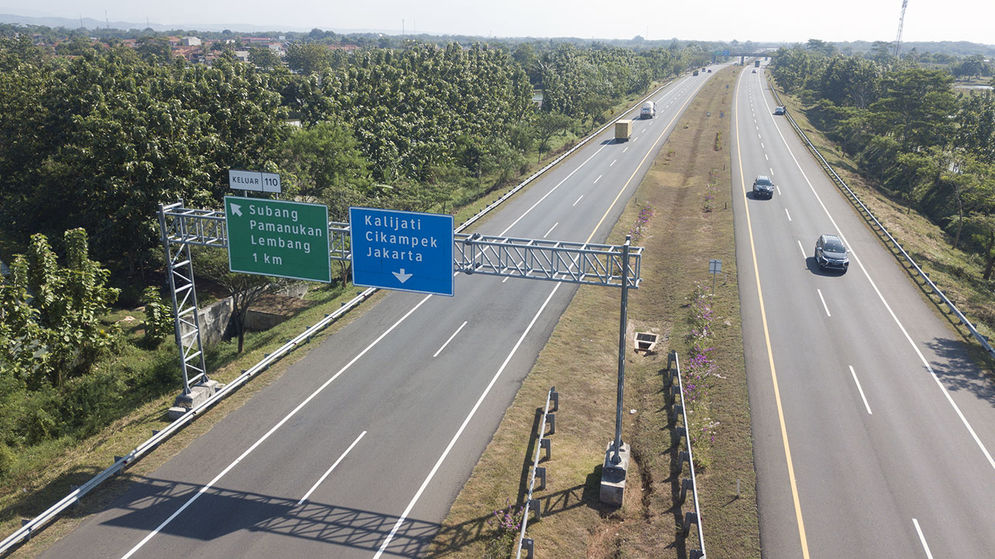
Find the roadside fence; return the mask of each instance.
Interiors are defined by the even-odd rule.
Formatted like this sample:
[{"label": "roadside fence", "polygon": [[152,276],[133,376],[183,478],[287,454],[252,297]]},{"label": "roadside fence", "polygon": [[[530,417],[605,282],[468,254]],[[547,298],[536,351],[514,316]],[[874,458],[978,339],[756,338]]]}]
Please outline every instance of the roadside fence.
[{"label": "roadside fence", "polygon": [[[689,425],[684,398],[683,382],[681,376],[679,358],[676,351],[671,351],[668,357],[667,370],[669,374],[665,388],[665,394],[668,406],[670,423],[675,425],[674,444],[679,449],[681,437],[685,440],[686,451],[677,451],[678,459],[672,463],[672,475],[681,475],[684,469],[684,463],[688,465],[689,477],[681,480],[679,491],[674,495],[677,505],[682,511],[690,489],[693,502],[693,510],[685,513],[682,520],[680,535],[686,541],[692,524],[697,527],[698,550],[690,550],[687,555],[692,559],[705,559],[706,556],[700,507],[691,441],[688,431]],[[679,404],[675,401],[675,393],[680,395]],[[680,417],[682,426],[675,424]]]},{"label": "roadside fence", "polygon": [[[534,559],[534,542],[532,538],[527,538],[526,534],[530,511],[534,510],[537,522],[541,517],[541,509],[539,500],[533,498],[537,476],[541,479],[540,491],[546,488],[546,468],[539,466],[541,450],[545,450],[545,462],[551,459],[551,440],[547,437],[555,433],[555,413],[558,409],[558,394],[552,386],[548,393],[542,417],[536,433],[537,441],[531,470],[528,490],[522,517],[520,532],[517,541],[515,559],[521,559],[523,550],[526,552],[526,559]],[[547,422],[549,427],[547,432]]]},{"label": "roadside fence", "polygon": [[[837,173],[811,141],[807,135],[789,112],[785,112],[788,121],[796,133],[817,160],[826,173],[846,195],[864,217],[872,226],[882,239],[891,244],[916,274],[970,332],[974,338],[978,341],[991,357],[995,357],[995,352],[987,337],[981,334],[972,323],[930,278],[876,217],[871,212],[855,193]],[[768,80],[768,85],[775,100],[778,105],[783,105],[777,91]]]}]

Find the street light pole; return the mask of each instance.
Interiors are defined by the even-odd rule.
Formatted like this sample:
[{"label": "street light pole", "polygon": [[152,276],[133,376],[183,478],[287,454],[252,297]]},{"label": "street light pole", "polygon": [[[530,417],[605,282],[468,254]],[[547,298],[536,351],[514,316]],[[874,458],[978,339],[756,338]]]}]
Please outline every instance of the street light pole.
[{"label": "street light pole", "polygon": [[612,464],[618,464],[621,460],[619,453],[622,443],[621,437],[623,410],[624,372],[625,348],[627,321],[627,303],[629,271],[628,266],[628,255],[631,242],[631,236],[627,235],[622,248],[622,276],[619,333],[618,370],[617,397],[615,435],[611,460]]}]

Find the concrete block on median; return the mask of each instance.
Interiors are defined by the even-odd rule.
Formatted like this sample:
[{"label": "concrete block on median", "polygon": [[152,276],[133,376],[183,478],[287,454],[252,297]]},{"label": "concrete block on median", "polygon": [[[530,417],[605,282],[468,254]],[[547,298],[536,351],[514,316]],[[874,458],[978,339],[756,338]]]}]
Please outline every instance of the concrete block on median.
[{"label": "concrete block on median", "polygon": [[613,445],[614,440],[608,444],[605,456],[600,487],[600,502],[607,504],[621,507],[623,499],[629,458],[629,446],[623,442],[619,450],[619,462],[615,464],[611,462],[614,455]]}]

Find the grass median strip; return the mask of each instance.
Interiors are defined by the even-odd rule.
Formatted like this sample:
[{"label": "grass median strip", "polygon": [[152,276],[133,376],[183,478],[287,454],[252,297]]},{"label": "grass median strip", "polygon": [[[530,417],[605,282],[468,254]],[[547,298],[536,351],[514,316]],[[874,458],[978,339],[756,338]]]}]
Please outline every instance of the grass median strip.
[{"label": "grass median strip", "polygon": [[[700,313],[694,314],[698,297],[707,302],[710,327],[712,373],[692,427],[704,423],[705,432],[692,435],[701,440],[699,489],[708,554],[720,557],[760,557],[750,423],[740,323],[727,141],[735,72],[732,68],[717,73],[688,107],[608,239],[619,244],[627,233],[633,235],[633,244],[644,247],[641,289],[630,292],[623,439],[633,447],[623,507],[614,510],[597,502],[604,449],[614,434],[619,292],[582,286],[563,316],[433,542],[431,555],[453,557],[507,557],[518,521],[513,512],[525,493],[532,452],[529,435],[537,428],[536,409],[542,406],[550,385],[561,394],[545,490],[535,493],[541,502],[542,520],[530,519],[528,530],[541,557],[685,556],[686,548],[677,535],[676,520],[682,513],[671,495],[681,482],[669,472],[674,453],[662,387],[668,352],[676,349],[685,360]],[[636,331],[656,332],[660,340],[654,355],[635,354],[631,342]],[[723,268],[711,295],[710,258],[721,259]]]}]

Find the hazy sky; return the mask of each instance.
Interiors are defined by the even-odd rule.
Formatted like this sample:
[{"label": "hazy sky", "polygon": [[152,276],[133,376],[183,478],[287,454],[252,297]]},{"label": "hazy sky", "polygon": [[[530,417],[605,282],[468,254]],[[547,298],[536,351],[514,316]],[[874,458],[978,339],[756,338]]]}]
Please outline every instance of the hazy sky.
[{"label": "hazy sky", "polygon": [[[638,1],[632,0],[414,0],[156,0],[39,0],[28,4],[23,0],[0,0],[0,12],[28,16],[88,17],[100,20],[152,23],[190,27],[200,24],[253,24],[278,29],[372,30],[396,34],[402,31],[433,34],[454,34],[506,37],[529,37],[631,38],[637,35],[650,39],[740,40],[803,41],[814,38],[830,41],[869,40],[895,40],[902,0],[759,0]],[[908,0],[903,41],[968,41],[995,45],[995,0]]]}]

